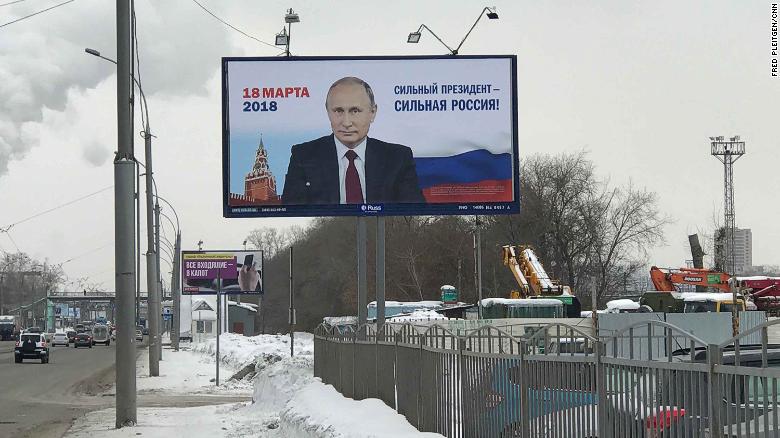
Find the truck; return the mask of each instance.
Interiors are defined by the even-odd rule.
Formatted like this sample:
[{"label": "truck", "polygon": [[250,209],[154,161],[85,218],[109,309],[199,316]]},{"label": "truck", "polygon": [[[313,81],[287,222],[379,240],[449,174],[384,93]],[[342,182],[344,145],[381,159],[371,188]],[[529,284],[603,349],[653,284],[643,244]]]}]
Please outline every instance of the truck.
[{"label": "truck", "polygon": [[653,266],[650,271],[651,279],[656,291],[667,292],[679,292],[679,285],[692,285],[705,287],[714,292],[731,293],[733,288],[748,301],[743,304],[749,308],[754,304],[758,311],[765,311],[770,315],[780,315],[780,278],[763,276],[743,277],[732,276],[727,273],[708,269],[692,268],[682,268],[672,269]]},{"label": "truck", "polygon": [[9,340],[14,340],[15,336],[18,331],[17,317],[10,315],[4,315],[0,317],[0,339],[4,341]]},{"label": "truck", "polygon": [[569,286],[563,285],[550,278],[534,250],[530,246],[514,245],[506,245],[502,247],[504,265],[509,268],[518,284],[518,289],[510,293],[510,299],[551,299],[560,301],[563,305],[563,317],[580,318],[581,306],[580,301],[572,292]]}]

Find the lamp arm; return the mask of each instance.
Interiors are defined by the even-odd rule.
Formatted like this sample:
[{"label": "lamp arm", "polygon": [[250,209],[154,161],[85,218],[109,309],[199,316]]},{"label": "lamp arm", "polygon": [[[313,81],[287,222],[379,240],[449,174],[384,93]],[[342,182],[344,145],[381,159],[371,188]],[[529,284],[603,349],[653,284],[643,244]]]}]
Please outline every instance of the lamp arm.
[{"label": "lamp arm", "polygon": [[470,34],[474,29],[486,11],[490,11],[488,7],[485,7],[480,14],[472,26],[466,34],[460,43],[457,47],[453,52],[453,54],[457,54],[459,50],[465,42],[468,37]]},{"label": "lamp arm", "polygon": [[425,29],[430,33],[443,45],[450,51],[450,53],[454,55],[457,54],[457,50],[452,49],[449,45],[448,45],[437,35],[429,28],[424,24],[421,24],[420,29],[419,27],[418,32],[421,32],[422,29]]}]

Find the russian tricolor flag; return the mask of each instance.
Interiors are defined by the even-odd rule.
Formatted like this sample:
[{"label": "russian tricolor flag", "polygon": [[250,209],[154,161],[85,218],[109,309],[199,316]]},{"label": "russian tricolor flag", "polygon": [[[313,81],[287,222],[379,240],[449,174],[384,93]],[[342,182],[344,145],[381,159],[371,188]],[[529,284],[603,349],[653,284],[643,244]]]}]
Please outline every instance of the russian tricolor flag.
[{"label": "russian tricolor flag", "polygon": [[484,149],[478,149],[452,156],[438,157],[425,157],[415,158],[416,169],[420,186],[428,203],[491,202],[509,202],[513,200],[512,179],[512,168],[511,153],[494,154]]}]

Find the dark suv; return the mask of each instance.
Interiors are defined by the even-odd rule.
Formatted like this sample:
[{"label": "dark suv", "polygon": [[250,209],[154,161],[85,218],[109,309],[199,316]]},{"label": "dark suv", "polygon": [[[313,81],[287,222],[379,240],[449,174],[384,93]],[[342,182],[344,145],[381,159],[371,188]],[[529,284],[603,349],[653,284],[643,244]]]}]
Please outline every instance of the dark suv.
[{"label": "dark suv", "polygon": [[18,340],[17,340],[14,352],[15,356],[15,363],[21,363],[25,359],[40,359],[42,364],[48,363],[50,358],[49,351],[49,347],[43,334],[39,333],[33,333],[25,332],[20,335]]}]

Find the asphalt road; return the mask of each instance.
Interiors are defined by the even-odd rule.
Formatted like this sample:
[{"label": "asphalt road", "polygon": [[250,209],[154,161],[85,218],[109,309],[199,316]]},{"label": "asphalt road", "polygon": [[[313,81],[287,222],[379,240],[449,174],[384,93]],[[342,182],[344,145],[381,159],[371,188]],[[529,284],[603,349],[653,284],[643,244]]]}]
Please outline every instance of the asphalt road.
[{"label": "asphalt road", "polygon": [[50,348],[51,356],[50,363],[45,364],[29,359],[20,364],[15,363],[13,351],[15,342],[3,340],[0,344],[0,437],[26,437],[59,436],[67,430],[73,419],[89,411],[113,405],[113,397],[94,396],[113,383],[114,378],[115,347],[113,343],[109,346],[97,345],[92,348],[78,348],[59,346]]}]

